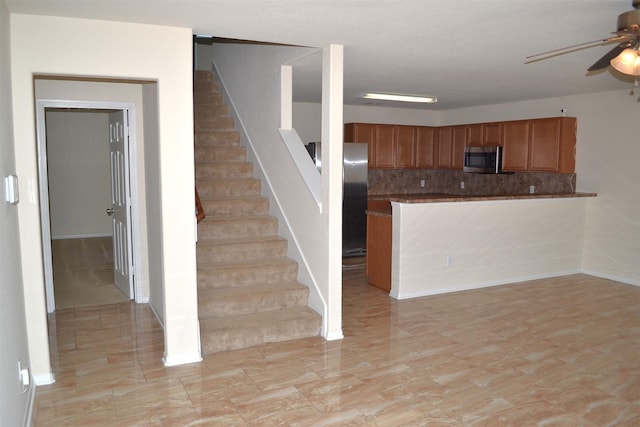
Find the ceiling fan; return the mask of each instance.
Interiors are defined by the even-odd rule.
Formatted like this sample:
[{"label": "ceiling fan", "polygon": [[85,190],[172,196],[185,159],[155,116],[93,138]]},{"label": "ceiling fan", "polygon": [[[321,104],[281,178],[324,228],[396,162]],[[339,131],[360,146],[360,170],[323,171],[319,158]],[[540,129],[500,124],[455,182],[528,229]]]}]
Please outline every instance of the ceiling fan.
[{"label": "ceiling fan", "polygon": [[624,74],[635,76],[640,76],[640,0],[633,0],[632,4],[635,9],[618,15],[617,26],[617,30],[614,36],[604,39],[592,41],[549,51],[533,55],[526,57],[526,63],[534,62],[555,56],[591,47],[613,43],[618,43],[618,45],[589,67],[587,71],[597,71],[610,66]]}]

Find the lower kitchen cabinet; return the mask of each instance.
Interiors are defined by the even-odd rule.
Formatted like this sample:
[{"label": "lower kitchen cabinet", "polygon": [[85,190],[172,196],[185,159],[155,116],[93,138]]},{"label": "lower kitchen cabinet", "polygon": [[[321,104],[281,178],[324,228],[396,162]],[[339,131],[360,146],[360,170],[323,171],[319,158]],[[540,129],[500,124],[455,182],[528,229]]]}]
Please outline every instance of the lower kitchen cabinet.
[{"label": "lower kitchen cabinet", "polygon": [[368,213],[367,218],[366,262],[366,273],[368,282],[372,285],[389,292],[391,288],[391,258],[392,236],[392,219],[391,215],[384,215]]}]

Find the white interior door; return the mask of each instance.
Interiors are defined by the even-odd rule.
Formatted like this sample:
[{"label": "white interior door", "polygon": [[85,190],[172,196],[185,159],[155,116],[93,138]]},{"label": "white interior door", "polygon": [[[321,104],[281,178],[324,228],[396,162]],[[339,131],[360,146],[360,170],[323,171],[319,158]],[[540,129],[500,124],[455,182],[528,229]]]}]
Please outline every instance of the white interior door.
[{"label": "white interior door", "polygon": [[110,167],[111,175],[111,207],[106,210],[112,219],[113,237],[114,275],[115,284],[128,298],[133,299],[133,284],[132,246],[130,228],[131,219],[129,178],[128,131],[127,117],[125,111],[109,112]]}]

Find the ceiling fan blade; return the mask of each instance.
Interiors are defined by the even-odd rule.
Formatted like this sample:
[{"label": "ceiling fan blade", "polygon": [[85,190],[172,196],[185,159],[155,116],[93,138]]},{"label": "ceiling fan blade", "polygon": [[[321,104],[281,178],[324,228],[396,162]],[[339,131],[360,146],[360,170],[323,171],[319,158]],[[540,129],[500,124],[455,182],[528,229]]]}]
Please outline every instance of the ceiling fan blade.
[{"label": "ceiling fan blade", "polygon": [[589,66],[588,71],[595,71],[600,70],[606,68],[610,65],[610,61],[621,53],[624,49],[628,47],[628,43],[622,43],[611,50],[602,57],[590,67]]}]

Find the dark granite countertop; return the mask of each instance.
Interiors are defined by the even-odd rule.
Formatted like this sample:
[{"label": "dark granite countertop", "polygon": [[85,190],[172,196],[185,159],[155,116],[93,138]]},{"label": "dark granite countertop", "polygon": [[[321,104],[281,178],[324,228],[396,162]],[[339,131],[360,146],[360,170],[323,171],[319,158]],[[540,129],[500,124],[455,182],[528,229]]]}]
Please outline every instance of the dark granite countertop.
[{"label": "dark granite countertop", "polygon": [[[556,198],[569,198],[596,197],[598,193],[588,193],[578,192],[576,193],[542,194],[501,195],[458,195],[438,193],[416,194],[398,194],[372,195],[367,198],[370,200],[389,200],[390,202],[409,203],[431,203],[454,202],[484,201],[503,200],[545,199]],[[390,210],[377,210],[367,210],[366,214],[384,216],[392,215]]]}]

